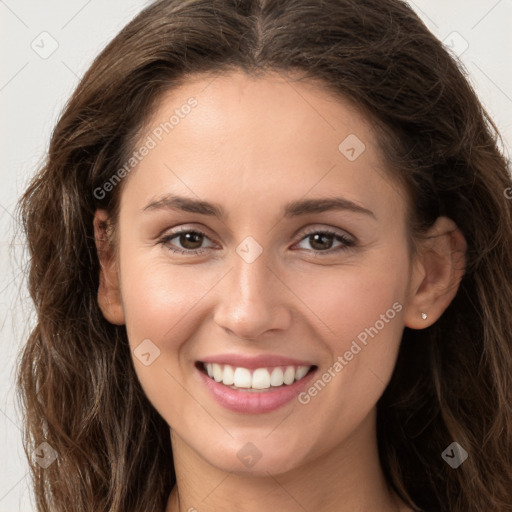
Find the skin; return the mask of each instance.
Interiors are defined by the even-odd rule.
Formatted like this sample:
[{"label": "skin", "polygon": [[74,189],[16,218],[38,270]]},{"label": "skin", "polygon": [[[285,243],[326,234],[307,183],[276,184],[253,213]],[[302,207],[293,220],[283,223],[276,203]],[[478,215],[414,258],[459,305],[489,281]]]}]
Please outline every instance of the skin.
[{"label": "skin", "polygon": [[[193,95],[199,103],[133,170],[123,185],[115,253],[107,242],[99,221],[108,219],[106,212],[98,209],[94,220],[101,270],[98,300],[107,321],[126,327],[136,371],[147,397],[169,425],[178,483],[169,497],[166,512],[261,511],[411,511],[389,491],[378,458],[376,438],[376,404],[391,377],[404,326],[419,330],[435,322],[453,299],[463,273],[465,241],[452,220],[441,216],[429,233],[433,238],[420,242],[414,259],[407,244],[406,196],[386,169],[370,124],[353,106],[336,98],[311,81],[289,83],[282,74],[268,74],[255,79],[237,71],[225,76],[198,76],[165,96],[140,142]],[[307,405],[294,400],[270,413],[246,415],[224,409],[209,395],[194,366],[195,361],[220,353],[284,355],[316,363],[320,376],[348,349],[358,334],[374,324],[396,302],[403,307]],[[334,210],[285,219],[282,209],[293,200],[341,196],[373,212],[373,216],[347,210]],[[214,202],[226,211],[225,219],[166,208],[144,209],[147,204],[167,193]],[[355,245],[335,252],[343,244],[333,236],[316,245],[305,231],[321,232],[327,227],[356,241]],[[367,148],[352,162],[337,147],[349,134],[356,134]],[[264,251],[251,263],[245,262],[235,250],[248,235],[254,238]],[[146,338],[157,346],[161,354],[147,367],[132,352]],[[207,236],[193,245],[181,236],[160,244],[161,236],[171,234],[178,227],[202,230]],[[256,446],[262,456],[251,469],[242,464],[236,453],[249,441]],[[206,250],[200,255],[174,254],[169,247],[191,249],[200,246]]]}]

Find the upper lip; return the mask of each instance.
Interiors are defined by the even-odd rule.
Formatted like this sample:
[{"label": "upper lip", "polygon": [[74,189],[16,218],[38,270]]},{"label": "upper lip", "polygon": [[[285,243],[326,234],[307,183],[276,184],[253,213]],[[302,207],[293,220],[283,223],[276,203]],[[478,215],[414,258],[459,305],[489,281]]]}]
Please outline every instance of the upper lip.
[{"label": "upper lip", "polygon": [[208,363],[227,364],[236,367],[241,367],[251,369],[280,366],[314,366],[313,363],[284,356],[263,354],[258,356],[249,356],[233,354],[221,354],[219,355],[210,356],[200,360],[203,363]]}]

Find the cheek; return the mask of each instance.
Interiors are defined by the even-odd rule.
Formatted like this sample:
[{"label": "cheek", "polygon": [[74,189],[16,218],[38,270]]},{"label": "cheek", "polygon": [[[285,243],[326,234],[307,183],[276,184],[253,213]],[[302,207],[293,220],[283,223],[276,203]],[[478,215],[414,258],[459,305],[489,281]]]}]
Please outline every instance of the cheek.
[{"label": "cheek", "polygon": [[349,348],[351,340],[378,322],[378,327],[382,327],[380,315],[384,315],[385,329],[379,329],[384,333],[392,323],[400,325],[400,317],[398,309],[404,309],[397,306],[393,307],[395,303],[403,304],[407,287],[407,258],[396,257],[392,265],[377,260],[363,264],[319,268],[312,273],[288,277],[294,291],[312,313],[311,319],[315,317],[319,332],[325,333],[325,339],[332,349],[338,353]]},{"label": "cheek", "polygon": [[122,298],[126,324],[126,328],[135,369],[140,383],[148,399],[170,425],[179,425],[183,418],[189,415],[203,417],[201,409],[188,393],[191,366],[194,335],[201,324],[201,302],[222,276],[215,270],[200,272],[195,267],[177,266],[154,261],[131,254],[129,262],[121,260],[122,290]]},{"label": "cheek", "polygon": [[[392,259],[378,257],[370,263],[328,269],[297,281],[294,290],[304,301],[317,318],[315,323],[318,327],[318,337],[315,343],[321,343],[330,356],[319,375],[320,383],[311,392],[311,398],[322,395],[326,401],[333,404],[333,417],[328,420],[338,424],[342,419],[349,424],[359,421],[373,406],[384,390],[394,368],[403,330],[403,315],[407,284],[408,266],[407,253],[403,256],[397,255]],[[340,415],[339,410],[345,411]]]},{"label": "cheek", "polygon": [[[128,335],[132,347],[145,338],[151,338],[158,346],[165,342],[167,350],[170,341],[187,339],[187,334],[191,334],[197,321],[197,307],[203,298],[215,285],[219,278],[217,270],[201,271],[193,266],[176,266],[160,261],[156,262],[146,258],[135,258],[121,266],[122,278],[122,297]],[[193,322],[186,320],[193,317]]]}]

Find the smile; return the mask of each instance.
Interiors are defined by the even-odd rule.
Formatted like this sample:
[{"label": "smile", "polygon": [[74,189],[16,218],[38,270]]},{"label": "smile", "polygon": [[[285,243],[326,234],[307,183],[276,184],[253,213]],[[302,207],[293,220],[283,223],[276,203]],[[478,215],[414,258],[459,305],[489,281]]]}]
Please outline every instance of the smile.
[{"label": "smile", "polygon": [[308,384],[314,376],[318,367],[314,365],[295,365],[289,364],[277,366],[263,366],[252,360],[251,368],[230,364],[197,361],[195,365],[197,374],[202,382],[208,395],[218,404],[224,408],[241,414],[259,414],[271,412],[293,401],[297,396]]},{"label": "smile", "polygon": [[205,372],[209,377],[217,382],[234,389],[246,391],[262,392],[290,385],[306,376],[313,366],[281,366],[270,368],[265,367],[252,369],[241,367],[235,367],[229,364],[207,363],[201,363]]}]

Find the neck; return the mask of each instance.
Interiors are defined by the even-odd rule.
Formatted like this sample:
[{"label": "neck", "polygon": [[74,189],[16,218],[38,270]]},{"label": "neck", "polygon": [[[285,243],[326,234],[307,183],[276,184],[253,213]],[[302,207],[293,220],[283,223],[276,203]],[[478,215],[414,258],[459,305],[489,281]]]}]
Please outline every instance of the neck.
[{"label": "neck", "polygon": [[388,488],[378,457],[375,412],[372,412],[361,424],[352,436],[328,452],[311,456],[301,466],[280,474],[272,474],[267,470],[263,476],[222,471],[202,458],[173,431],[171,436],[177,482],[169,498],[166,512],[214,512],[220,510],[227,512],[258,512],[262,510],[279,510],[283,512],[293,512],[305,510],[347,512],[357,510],[377,510],[381,512],[401,512],[410,509],[398,507],[399,501]]}]

